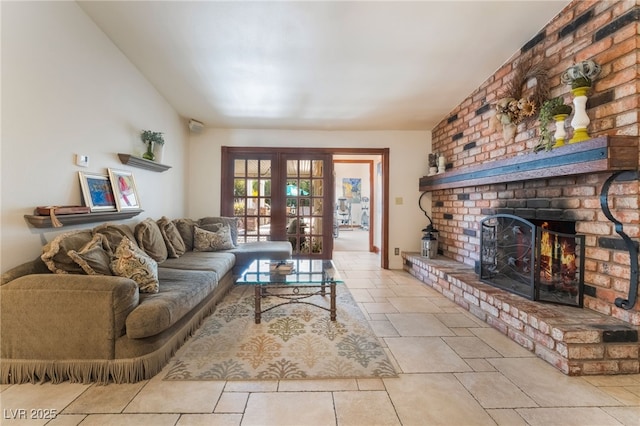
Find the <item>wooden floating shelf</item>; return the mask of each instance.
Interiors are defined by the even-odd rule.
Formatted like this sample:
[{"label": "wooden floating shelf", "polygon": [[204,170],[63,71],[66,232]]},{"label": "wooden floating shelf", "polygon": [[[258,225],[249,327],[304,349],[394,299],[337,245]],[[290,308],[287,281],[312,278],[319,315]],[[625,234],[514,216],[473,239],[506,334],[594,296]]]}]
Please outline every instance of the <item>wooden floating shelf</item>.
[{"label": "wooden floating shelf", "polygon": [[547,151],[532,153],[448,171],[434,176],[424,176],[419,179],[419,191],[433,191],[454,188],[460,188],[501,183],[593,173],[610,172],[629,170],[638,170],[638,137],[622,136],[602,136],[578,143],[567,145]]},{"label": "wooden floating shelf", "polygon": [[170,166],[152,161],[138,157],[133,156],[129,154],[118,153],[118,157],[123,164],[128,165],[135,167],[159,172],[163,172],[171,168]]},{"label": "wooden floating shelf", "polygon": [[[121,220],[128,219],[137,216],[145,210],[125,210],[127,211],[113,212],[99,212],[78,214],[60,215],[56,215],[56,218],[64,225],[74,225],[98,222]],[[32,215],[24,215],[25,219],[33,226],[37,228],[51,228],[53,227],[50,216]]]}]

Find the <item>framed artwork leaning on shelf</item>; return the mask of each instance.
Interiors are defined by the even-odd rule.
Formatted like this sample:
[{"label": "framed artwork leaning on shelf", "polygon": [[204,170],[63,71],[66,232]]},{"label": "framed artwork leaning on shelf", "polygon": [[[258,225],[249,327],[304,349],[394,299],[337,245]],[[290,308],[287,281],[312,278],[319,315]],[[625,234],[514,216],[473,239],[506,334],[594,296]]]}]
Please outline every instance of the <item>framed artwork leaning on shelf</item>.
[{"label": "framed artwork leaning on shelf", "polygon": [[110,179],[118,211],[129,210],[136,210],[141,209],[141,207],[133,173],[128,171],[108,169]]},{"label": "framed artwork leaning on shelf", "polygon": [[97,212],[116,211],[117,209],[115,198],[109,176],[93,173],[79,172],[79,178],[85,207],[89,207],[91,212]]}]

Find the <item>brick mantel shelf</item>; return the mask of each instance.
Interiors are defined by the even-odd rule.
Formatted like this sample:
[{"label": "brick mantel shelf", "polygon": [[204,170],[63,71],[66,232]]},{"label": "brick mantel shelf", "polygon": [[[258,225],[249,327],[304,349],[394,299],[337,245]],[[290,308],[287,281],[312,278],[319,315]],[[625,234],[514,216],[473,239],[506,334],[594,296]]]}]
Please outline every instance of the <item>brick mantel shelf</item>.
[{"label": "brick mantel shelf", "polygon": [[490,184],[549,178],[564,176],[606,172],[631,171],[638,170],[638,137],[622,136],[601,136],[582,142],[563,146],[546,152],[530,153],[506,159],[488,162],[475,166],[464,167],[457,170],[450,170],[438,175],[421,177],[419,181],[420,191],[435,191],[445,189],[469,187]]}]

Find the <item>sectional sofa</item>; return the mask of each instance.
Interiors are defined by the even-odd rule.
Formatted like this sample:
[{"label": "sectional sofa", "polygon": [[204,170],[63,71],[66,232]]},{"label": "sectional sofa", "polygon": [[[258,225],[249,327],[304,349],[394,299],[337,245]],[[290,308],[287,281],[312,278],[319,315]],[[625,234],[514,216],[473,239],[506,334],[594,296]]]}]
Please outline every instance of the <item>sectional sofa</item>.
[{"label": "sectional sofa", "polygon": [[156,375],[234,284],[234,277],[255,258],[283,260],[291,257],[292,247],[288,241],[266,241],[241,244],[237,243],[237,224],[234,218],[213,217],[170,220],[164,217],[159,220],[146,219],[134,226],[105,224],[93,228],[63,233],[43,247],[43,256],[5,272],[0,283],[0,383],[50,382],[129,383],[147,379]]}]

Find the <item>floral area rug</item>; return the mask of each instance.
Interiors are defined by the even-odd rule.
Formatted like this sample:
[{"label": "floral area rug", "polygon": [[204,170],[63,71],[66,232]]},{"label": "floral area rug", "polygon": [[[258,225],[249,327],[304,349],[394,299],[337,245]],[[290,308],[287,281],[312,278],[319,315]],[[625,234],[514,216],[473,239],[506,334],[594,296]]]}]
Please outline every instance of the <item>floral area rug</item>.
[{"label": "floral area rug", "polygon": [[[280,306],[262,314],[261,324],[254,324],[254,290],[252,286],[235,286],[175,357],[164,380],[263,380],[397,377],[396,372],[385,352],[345,285],[337,285],[337,321],[331,321],[329,312],[319,308],[299,303]],[[325,296],[315,295],[309,300],[322,306],[329,307],[329,294]],[[283,301],[275,297],[265,297],[261,303],[263,309]]]}]

